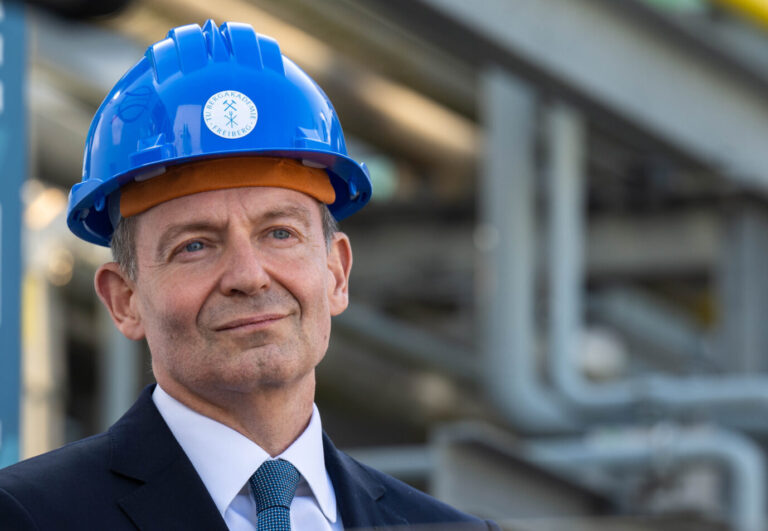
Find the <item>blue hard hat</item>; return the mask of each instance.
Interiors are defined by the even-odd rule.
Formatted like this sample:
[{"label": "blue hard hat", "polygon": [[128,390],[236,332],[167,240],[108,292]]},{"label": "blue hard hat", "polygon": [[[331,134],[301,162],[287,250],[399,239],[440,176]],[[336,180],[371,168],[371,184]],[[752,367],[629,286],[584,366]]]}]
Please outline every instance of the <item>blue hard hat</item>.
[{"label": "blue hard hat", "polygon": [[260,155],[297,159],[310,166],[325,168],[336,193],[336,201],[328,207],[336,219],[343,219],[362,208],[371,197],[371,183],[367,168],[348,157],[342,130],[337,114],[324,92],[307,74],[282,54],[275,40],[256,33],[250,25],[228,22],[219,27],[210,19],[203,28],[195,24],[173,28],[165,39],[149,47],[144,57],[117,83],[96,112],[86,140],[82,180],[70,190],[67,220],[68,226],[79,238],[108,247],[115,226],[119,220],[119,190],[128,183],[162,173],[165,167],[189,161],[227,156]]}]

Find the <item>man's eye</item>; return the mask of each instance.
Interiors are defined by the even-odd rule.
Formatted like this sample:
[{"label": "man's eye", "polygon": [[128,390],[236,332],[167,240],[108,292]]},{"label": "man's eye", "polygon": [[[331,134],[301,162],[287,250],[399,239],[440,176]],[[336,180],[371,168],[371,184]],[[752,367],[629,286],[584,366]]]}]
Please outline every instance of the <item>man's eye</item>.
[{"label": "man's eye", "polygon": [[272,231],[272,233],[273,237],[277,239],[287,239],[291,237],[292,235],[288,230],[282,229],[276,229]]},{"label": "man's eye", "polygon": [[194,252],[202,250],[204,247],[203,243],[199,241],[194,241],[187,243],[182,249],[186,252]]}]

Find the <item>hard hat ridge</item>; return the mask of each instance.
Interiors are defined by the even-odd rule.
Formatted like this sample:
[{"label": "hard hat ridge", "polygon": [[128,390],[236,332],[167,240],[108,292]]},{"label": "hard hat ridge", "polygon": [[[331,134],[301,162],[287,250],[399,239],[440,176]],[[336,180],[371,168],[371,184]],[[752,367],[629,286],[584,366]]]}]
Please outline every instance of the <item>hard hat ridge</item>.
[{"label": "hard hat ridge", "polygon": [[213,19],[208,19],[204,25],[202,31],[206,42],[208,54],[210,56],[211,60],[219,62],[229,60],[231,53],[231,49],[216,25]]},{"label": "hard hat ridge", "polygon": [[136,180],[162,174],[166,167],[207,158],[262,156],[295,159],[309,166],[324,168],[335,191],[336,201],[328,207],[337,219],[342,219],[363,207],[370,198],[371,184],[366,167],[348,157],[341,125],[331,103],[320,87],[292,61],[282,55],[276,41],[255,32],[248,24],[226,22],[219,27],[210,19],[203,27],[193,24],[171,29],[166,38],[149,47],[145,55],[115,86],[95,114],[86,142],[82,181],[73,186],[69,199],[68,225],[75,234],[90,242],[107,246],[119,217],[114,215],[122,187]]},{"label": "hard hat ridge", "polygon": [[195,25],[186,25],[171,30],[166,39],[150,47],[157,78],[159,83],[178,72],[188,74],[205,67],[208,62],[208,53],[206,41],[199,26]]}]

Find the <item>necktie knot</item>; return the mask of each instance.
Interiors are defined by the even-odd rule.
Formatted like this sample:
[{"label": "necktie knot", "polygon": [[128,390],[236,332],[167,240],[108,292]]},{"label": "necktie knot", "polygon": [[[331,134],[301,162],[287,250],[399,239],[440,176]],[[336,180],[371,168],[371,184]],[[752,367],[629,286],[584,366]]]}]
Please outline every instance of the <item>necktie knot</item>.
[{"label": "necktie knot", "polygon": [[289,510],[293,498],[300,479],[300,475],[297,469],[290,463],[282,459],[266,460],[253,475],[249,481],[256,503],[258,513],[274,507],[280,507]]}]

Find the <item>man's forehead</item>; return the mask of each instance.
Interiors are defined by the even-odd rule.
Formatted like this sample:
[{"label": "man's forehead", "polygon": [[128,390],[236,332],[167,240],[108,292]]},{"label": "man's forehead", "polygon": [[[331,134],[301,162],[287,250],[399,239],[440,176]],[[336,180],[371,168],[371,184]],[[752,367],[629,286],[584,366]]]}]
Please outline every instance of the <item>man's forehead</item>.
[{"label": "man's forehead", "polygon": [[233,215],[243,215],[254,220],[265,217],[272,218],[280,216],[303,219],[309,222],[320,219],[319,202],[304,193],[277,187],[258,187],[230,188],[196,193],[166,201],[137,216],[146,220],[157,229],[166,224],[193,223],[205,220],[213,222],[224,221]]}]

